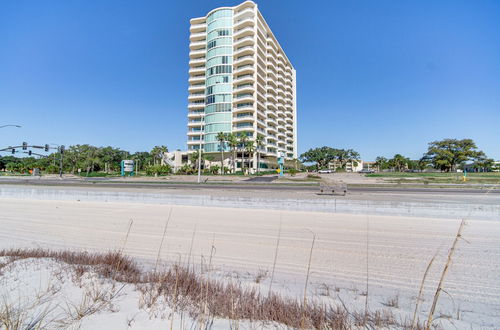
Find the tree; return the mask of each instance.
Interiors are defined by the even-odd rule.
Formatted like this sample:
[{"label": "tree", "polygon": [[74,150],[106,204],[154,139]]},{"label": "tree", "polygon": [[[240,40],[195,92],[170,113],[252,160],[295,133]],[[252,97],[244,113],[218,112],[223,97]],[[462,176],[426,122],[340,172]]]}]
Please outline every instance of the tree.
[{"label": "tree", "polygon": [[249,155],[249,167],[248,165],[249,175],[250,173],[250,159],[254,158],[253,157],[253,153],[255,152],[255,146],[254,141],[250,140],[245,143],[245,150]]},{"label": "tree", "polygon": [[323,146],[325,147],[310,149],[304,153],[300,157],[301,161],[304,162],[315,163],[317,169],[324,168],[328,167],[329,163],[333,161],[336,161],[340,167],[344,169],[349,161],[353,166],[357,166],[357,162],[360,158],[360,154],[352,149],[337,149],[329,147]]},{"label": "tree", "polygon": [[224,172],[224,151],[226,138],[226,134],[222,132],[219,132],[217,135],[217,140],[219,141],[221,153],[221,173],[223,176]]},{"label": "tree", "polygon": [[195,170],[198,166],[198,162],[205,159],[205,155],[203,151],[195,150],[197,151],[193,151],[189,156],[189,157],[191,161],[194,166],[193,167]]},{"label": "tree", "polygon": [[255,140],[256,147],[257,153],[257,173],[261,172],[260,171],[260,150],[264,145],[264,136],[259,134],[258,134],[256,139]]},{"label": "tree", "polygon": [[248,140],[248,135],[247,137],[246,133],[239,133],[238,136],[238,140],[240,148],[242,152],[242,164],[241,168],[244,175],[245,174],[244,170],[245,156],[245,150],[246,144]]},{"label": "tree", "polygon": [[[347,149],[346,152],[346,163],[349,162],[351,163],[353,167],[359,166],[357,161],[360,159],[360,154],[352,149]],[[345,166],[347,164],[344,164],[344,168]]]},{"label": "tree", "polygon": [[474,168],[478,171],[483,172],[492,170],[494,164],[494,160],[490,158],[486,157],[485,153],[480,152],[480,153],[477,157],[474,163]]},{"label": "tree", "polygon": [[152,149],[150,153],[153,158],[153,162],[155,166],[156,164],[156,159],[158,159],[163,166],[164,162],[164,154],[168,152],[168,148],[167,147],[162,145],[163,146],[156,146]]},{"label": "tree", "polygon": [[460,140],[456,139],[445,139],[440,141],[434,141],[429,143],[428,151],[424,154],[424,158],[431,163],[436,168],[446,172],[455,171],[458,165],[468,161],[475,160],[485,154],[482,151],[478,150],[475,142],[471,139],[464,139]]},{"label": "tree", "polygon": [[324,147],[311,149],[300,155],[301,161],[307,163],[315,163],[317,170],[327,167],[329,163],[335,159],[337,155],[336,149],[324,146]]},{"label": "tree", "polygon": [[235,161],[236,157],[236,149],[239,143],[238,140],[237,136],[233,133],[228,133],[227,136],[226,140],[231,150],[232,158],[231,163],[232,161],[233,173],[237,172],[236,171],[236,165]]},{"label": "tree", "polygon": [[378,168],[379,171],[388,168],[388,159],[382,156],[377,156],[375,160],[375,164]]},{"label": "tree", "polygon": [[151,161],[152,157],[150,153],[148,152],[136,152],[129,157],[134,160],[136,164],[135,163],[136,168],[136,172],[139,172],[141,168],[145,168],[146,164]]},{"label": "tree", "polygon": [[418,169],[421,171],[425,170],[429,165],[431,163],[424,157],[422,157],[422,158],[418,160],[417,165]]},{"label": "tree", "polygon": [[402,169],[405,169],[408,163],[408,159],[400,154],[396,154],[393,158],[388,161],[389,165],[393,168],[397,170],[397,172],[401,172]]}]

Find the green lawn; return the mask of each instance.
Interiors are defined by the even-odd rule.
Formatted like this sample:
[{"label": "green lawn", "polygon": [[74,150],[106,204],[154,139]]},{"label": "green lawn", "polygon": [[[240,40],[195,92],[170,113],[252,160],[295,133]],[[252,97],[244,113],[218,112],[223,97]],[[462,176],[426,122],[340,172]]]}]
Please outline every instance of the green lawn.
[{"label": "green lawn", "polygon": [[378,172],[380,173],[367,174],[366,177],[374,177],[385,178],[390,182],[401,183],[475,183],[496,184],[500,184],[500,172],[472,173],[467,173],[467,181],[464,182],[463,177],[463,173],[419,173],[397,172]]}]

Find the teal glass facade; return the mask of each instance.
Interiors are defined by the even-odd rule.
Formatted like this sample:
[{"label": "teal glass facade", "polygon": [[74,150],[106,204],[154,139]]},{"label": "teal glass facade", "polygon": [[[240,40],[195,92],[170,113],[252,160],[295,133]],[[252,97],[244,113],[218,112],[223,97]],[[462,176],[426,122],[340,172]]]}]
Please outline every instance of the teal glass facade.
[{"label": "teal glass facade", "polygon": [[[207,51],[206,58],[205,123],[204,152],[215,152],[220,151],[220,144],[217,140],[217,136],[218,132],[231,133],[232,85],[233,43],[233,9],[221,9],[211,13],[207,18],[207,32],[206,47]],[[225,152],[229,148],[225,145]]]}]

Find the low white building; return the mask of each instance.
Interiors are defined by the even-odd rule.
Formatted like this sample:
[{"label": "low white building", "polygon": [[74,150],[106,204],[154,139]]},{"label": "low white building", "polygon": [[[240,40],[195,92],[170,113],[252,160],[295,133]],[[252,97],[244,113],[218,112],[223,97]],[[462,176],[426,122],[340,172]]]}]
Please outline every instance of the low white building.
[{"label": "low white building", "polygon": [[[348,172],[359,172],[363,170],[363,161],[361,160],[356,160],[354,161],[348,161],[345,165],[345,171]],[[329,169],[335,170],[338,168],[342,167],[341,163],[338,161],[333,161],[328,164]]]}]

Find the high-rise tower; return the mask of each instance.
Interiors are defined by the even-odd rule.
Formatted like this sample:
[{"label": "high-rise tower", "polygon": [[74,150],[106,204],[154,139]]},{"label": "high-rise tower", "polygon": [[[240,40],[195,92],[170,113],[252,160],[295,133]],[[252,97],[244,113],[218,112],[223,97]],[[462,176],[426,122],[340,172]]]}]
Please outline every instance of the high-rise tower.
[{"label": "high-rise tower", "polygon": [[[204,17],[191,19],[190,35],[189,88],[188,111],[188,150],[192,151],[200,149],[207,153],[220,153],[221,147],[216,135],[220,132],[247,135],[248,139],[254,141],[261,135],[263,142],[259,150],[261,157],[261,167],[276,163],[276,158],[282,153],[288,161],[297,157],[296,72],[254,2],[247,1],[237,6],[218,8],[211,11]],[[244,166],[256,168],[255,156]],[[223,150],[230,151],[226,143]],[[238,152],[240,157],[243,149]]]}]

